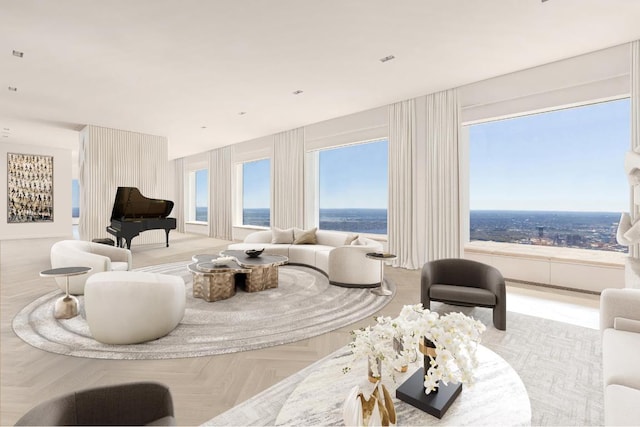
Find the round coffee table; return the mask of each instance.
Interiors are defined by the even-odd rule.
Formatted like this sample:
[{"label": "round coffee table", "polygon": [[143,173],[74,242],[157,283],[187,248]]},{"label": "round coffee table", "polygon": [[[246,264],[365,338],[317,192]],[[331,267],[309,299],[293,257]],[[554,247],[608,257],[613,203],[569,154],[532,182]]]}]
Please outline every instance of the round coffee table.
[{"label": "round coffee table", "polygon": [[250,257],[241,250],[223,250],[220,255],[234,257],[239,266],[250,270],[246,277],[245,284],[245,290],[248,292],[255,292],[278,287],[278,266],[286,264],[288,260],[287,256],[263,254],[257,257]]},{"label": "round coffee table", "polygon": [[74,296],[69,294],[69,277],[79,275],[86,274],[93,269],[90,267],[64,267],[45,270],[40,272],[41,277],[66,277],[66,294],[55,302],[54,309],[54,317],[57,319],[68,319],[77,316],[79,307],[78,299]]},{"label": "round coffee table", "polygon": [[[388,372],[383,371],[382,379],[393,398],[397,415],[397,425],[531,425],[531,407],[527,391],[521,379],[512,367],[498,355],[484,346],[479,345],[477,351],[479,365],[475,373],[476,382],[471,386],[464,386],[461,393],[441,419],[434,417],[394,397],[395,390],[418,369],[422,369],[422,356],[417,362],[410,364],[406,373],[396,373],[395,383]],[[353,361],[353,355],[347,351],[341,355],[326,361],[300,382],[284,403],[275,421],[275,425],[343,425],[342,410],[345,399],[351,388],[357,385],[368,395],[374,389],[367,377],[367,362],[363,359]],[[347,365],[351,366],[351,370],[345,374],[341,371]]]},{"label": "round coffee table", "polygon": [[213,302],[229,298],[235,295],[236,282],[235,278],[238,273],[248,273],[251,271],[240,266],[234,261],[230,261],[224,265],[216,265],[211,261],[220,257],[216,255],[202,254],[192,256],[193,264],[189,264],[187,268],[193,274],[193,297],[203,299],[208,302]]}]

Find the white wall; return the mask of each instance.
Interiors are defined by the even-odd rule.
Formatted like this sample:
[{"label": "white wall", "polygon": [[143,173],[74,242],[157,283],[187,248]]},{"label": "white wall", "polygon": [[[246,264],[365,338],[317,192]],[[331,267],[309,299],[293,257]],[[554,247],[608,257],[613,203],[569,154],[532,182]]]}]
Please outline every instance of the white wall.
[{"label": "white wall", "polygon": [[622,96],[628,96],[630,89],[630,49],[628,44],[610,48],[516,72],[460,87],[460,99],[462,107],[462,120],[466,123],[472,123],[489,119],[512,117],[520,114],[545,111],[562,106],[580,105],[598,100],[613,99]]},{"label": "white wall", "polygon": [[[60,149],[20,144],[0,143],[0,194],[3,194],[0,198],[0,240],[23,238],[50,237],[70,238],[72,234],[72,219],[71,206],[72,154],[71,150]],[[7,153],[31,154],[53,156],[54,214],[54,222],[7,224]]]}]

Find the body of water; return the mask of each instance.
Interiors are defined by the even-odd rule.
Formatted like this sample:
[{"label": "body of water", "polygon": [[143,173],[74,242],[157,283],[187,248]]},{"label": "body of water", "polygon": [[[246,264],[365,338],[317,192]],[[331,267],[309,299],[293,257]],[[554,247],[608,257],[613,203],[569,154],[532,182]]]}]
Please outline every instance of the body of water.
[{"label": "body of water", "polygon": [[200,221],[207,222],[208,220],[208,207],[204,206],[206,207],[196,207],[196,221]]},{"label": "body of water", "polygon": [[[320,229],[327,230],[357,232],[376,234],[387,234],[387,209],[320,209]],[[270,210],[266,208],[262,209],[244,209],[243,214],[243,224],[248,225],[254,225],[268,227],[270,226]]]}]

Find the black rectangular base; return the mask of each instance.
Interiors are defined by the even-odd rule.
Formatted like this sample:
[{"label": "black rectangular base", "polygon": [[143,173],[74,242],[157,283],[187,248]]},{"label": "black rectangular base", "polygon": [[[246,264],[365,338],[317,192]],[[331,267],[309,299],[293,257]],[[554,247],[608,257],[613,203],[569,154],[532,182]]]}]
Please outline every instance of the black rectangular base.
[{"label": "black rectangular base", "polygon": [[432,392],[427,395],[424,391],[424,370],[421,368],[396,389],[396,397],[401,400],[438,418],[442,418],[453,402],[461,392],[462,388],[462,384],[449,383],[448,385],[440,384],[437,392]]}]

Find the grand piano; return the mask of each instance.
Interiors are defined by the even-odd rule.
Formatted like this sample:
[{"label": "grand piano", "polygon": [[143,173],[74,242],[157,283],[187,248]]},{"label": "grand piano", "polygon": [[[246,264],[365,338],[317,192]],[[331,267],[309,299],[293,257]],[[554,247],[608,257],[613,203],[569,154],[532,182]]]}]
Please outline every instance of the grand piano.
[{"label": "grand piano", "polygon": [[131,240],[142,232],[149,230],[160,229],[164,229],[166,233],[166,246],[169,247],[169,231],[176,228],[176,219],[168,217],[174,205],[173,201],[148,198],[142,195],[137,187],[118,187],[112,211],[110,226],[105,227],[107,232],[115,236],[118,247],[124,247],[122,240],[125,239],[127,248],[130,249],[131,245]]}]

